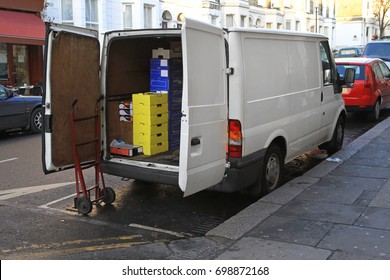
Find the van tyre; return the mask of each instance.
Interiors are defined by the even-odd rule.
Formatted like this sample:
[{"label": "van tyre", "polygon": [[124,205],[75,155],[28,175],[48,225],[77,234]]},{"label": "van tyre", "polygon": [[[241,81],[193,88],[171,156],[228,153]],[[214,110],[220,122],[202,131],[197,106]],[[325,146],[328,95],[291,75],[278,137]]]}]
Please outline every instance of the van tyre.
[{"label": "van tyre", "polygon": [[261,184],[261,190],[264,195],[270,193],[276,189],[281,185],[284,168],[284,164],[282,151],[278,145],[272,144],[268,149],[265,155],[264,161],[262,169]]},{"label": "van tyre", "polygon": [[340,116],[337,121],[334,132],[333,133],[331,141],[325,143],[319,146],[319,148],[327,151],[328,155],[331,155],[335,153],[340,150],[341,150],[343,143],[344,136],[345,122],[344,118]]}]

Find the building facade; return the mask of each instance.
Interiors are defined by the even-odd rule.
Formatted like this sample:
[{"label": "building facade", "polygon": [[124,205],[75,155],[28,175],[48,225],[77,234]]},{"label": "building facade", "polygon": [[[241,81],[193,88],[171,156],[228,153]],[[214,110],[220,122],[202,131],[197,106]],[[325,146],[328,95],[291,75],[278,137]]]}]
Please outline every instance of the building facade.
[{"label": "building facade", "polygon": [[0,0],[0,83],[7,86],[33,85],[42,82],[43,64],[43,46],[45,42],[45,28],[44,23],[41,19],[40,14],[44,7],[44,0],[31,0],[27,1],[19,0]]},{"label": "building facade", "polygon": [[109,30],[124,29],[159,28],[179,28],[183,23],[185,16],[207,22],[220,27],[248,27],[293,30],[307,32],[319,32],[329,37],[331,42],[334,38],[336,25],[335,14],[335,0],[210,0],[113,0],[46,0],[46,7],[43,13],[43,20],[97,29],[101,34]]},{"label": "building facade", "polygon": [[371,41],[373,34],[379,34],[378,24],[374,15],[374,0],[353,0],[353,5],[351,0],[337,0],[336,5],[337,34],[335,40],[335,47],[350,46],[364,46],[367,42]]}]

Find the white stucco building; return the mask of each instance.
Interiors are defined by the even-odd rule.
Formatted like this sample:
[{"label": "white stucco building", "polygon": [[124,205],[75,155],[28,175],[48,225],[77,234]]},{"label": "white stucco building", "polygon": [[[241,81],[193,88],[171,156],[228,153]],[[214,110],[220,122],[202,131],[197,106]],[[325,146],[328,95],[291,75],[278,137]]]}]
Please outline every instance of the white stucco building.
[{"label": "white stucco building", "polygon": [[122,29],[163,28],[179,28],[183,22],[185,16],[207,22],[220,27],[247,27],[294,30],[298,31],[322,33],[330,38],[331,45],[335,35],[336,22],[335,17],[335,0],[90,0],[89,0],[46,0],[46,7],[42,14],[43,20],[97,29],[101,34],[109,30]]}]

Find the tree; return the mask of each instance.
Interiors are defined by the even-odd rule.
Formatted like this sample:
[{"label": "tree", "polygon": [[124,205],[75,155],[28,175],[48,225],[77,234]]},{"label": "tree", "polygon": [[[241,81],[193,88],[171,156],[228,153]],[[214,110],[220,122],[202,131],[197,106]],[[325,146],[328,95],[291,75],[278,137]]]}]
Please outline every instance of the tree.
[{"label": "tree", "polygon": [[374,0],[373,11],[375,17],[378,22],[379,26],[379,32],[380,32],[379,36],[381,39],[384,35],[385,28],[390,24],[390,20],[387,16],[387,13],[390,9],[390,0]]}]

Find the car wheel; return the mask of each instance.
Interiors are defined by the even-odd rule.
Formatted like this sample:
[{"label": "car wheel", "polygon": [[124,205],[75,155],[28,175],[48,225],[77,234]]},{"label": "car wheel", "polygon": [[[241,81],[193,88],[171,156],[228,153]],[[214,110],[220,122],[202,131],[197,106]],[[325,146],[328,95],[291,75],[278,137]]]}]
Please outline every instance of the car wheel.
[{"label": "car wheel", "polygon": [[368,117],[370,121],[377,122],[379,120],[380,112],[380,104],[379,100],[377,100],[374,106],[374,108],[370,113],[369,111]]},{"label": "car wheel", "polygon": [[344,138],[344,134],[345,122],[344,118],[340,116],[337,121],[336,126],[333,133],[331,141],[325,143],[319,146],[320,149],[326,150],[329,155],[331,155],[335,153],[340,150],[341,150]]},{"label": "car wheel", "polygon": [[284,166],[283,158],[281,149],[278,145],[272,144],[268,149],[265,156],[262,171],[261,189],[263,194],[267,194],[270,193],[276,189],[281,185]]},{"label": "car wheel", "polygon": [[34,110],[31,116],[30,126],[31,130],[35,133],[41,132],[43,124],[43,119],[42,112],[41,108],[38,108]]}]

